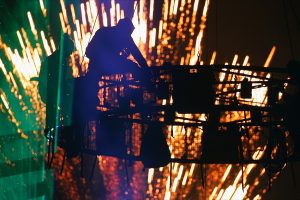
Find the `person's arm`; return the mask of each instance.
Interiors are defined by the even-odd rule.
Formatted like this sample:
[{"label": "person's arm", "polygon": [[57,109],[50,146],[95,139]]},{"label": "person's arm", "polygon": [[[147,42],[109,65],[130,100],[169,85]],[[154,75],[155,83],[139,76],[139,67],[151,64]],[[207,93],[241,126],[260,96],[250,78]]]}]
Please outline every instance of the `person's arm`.
[{"label": "person's arm", "polygon": [[138,48],[132,39],[131,39],[129,43],[129,49],[131,53],[135,59],[142,68],[147,68],[148,66],[147,62]]}]

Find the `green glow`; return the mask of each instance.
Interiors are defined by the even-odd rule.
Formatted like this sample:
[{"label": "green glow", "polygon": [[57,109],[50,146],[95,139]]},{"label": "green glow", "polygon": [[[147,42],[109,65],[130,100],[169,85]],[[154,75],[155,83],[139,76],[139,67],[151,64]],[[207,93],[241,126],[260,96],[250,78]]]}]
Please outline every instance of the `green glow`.
[{"label": "green glow", "polygon": [[[62,73],[63,69],[64,53],[64,44],[62,32],[61,31],[60,48],[61,50],[59,51],[60,55],[59,53],[58,76],[57,90],[56,109],[55,123],[56,127],[62,126],[61,125],[60,120],[60,116],[61,112],[60,109],[62,105],[61,106],[62,81],[62,77],[63,77]],[[57,142],[58,138],[58,129],[56,129],[55,132],[55,142],[54,149],[56,153]]]},{"label": "green glow", "polygon": [[[54,181],[53,171],[46,169],[45,164],[46,144],[46,140],[43,134],[44,123],[41,119],[37,119],[38,113],[33,104],[35,97],[31,94],[36,92],[34,86],[30,85],[30,89],[22,87],[22,82],[12,62],[5,53],[4,46],[0,46],[0,58],[4,65],[6,71],[11,74],[15,82],[5,76],[4,71],[0,69],[0,94],[4,95],[9,106],[8,109],[2,99],[0,99],[0,199],[18,200],[27,199],[53,199]],[[22,58],[25,55],[21,48],[16,32],[18,30],[24,29],[28,37],[28,41],[33,48],[36,48],[37,43],[42,44],[41,38],[35,39],[31,31],[27,16],[28,11],[32,12],[36,22],[43,22],[36,26],[47,31],[47,25],[43,23],[46,20],[40,11],[38,1],[11,1],[11,6],[1,10],[3,12],[0,17],[0,26],[0,36],[2,43],[6,45],[13,51],[17,50]],[[41,60],[46,57],[44,52],[40,58]]]},{"label": "green glow", "polygon": [[53,176],[51,171],[45,169],[45,139],[33,134],[28,132],[29,139],[23,139],[16,133],[8,135],[1,135],[0,140],[1,155],[0,156],[0,199],[35,199],[38,197],[41,199],[46,199],[53,195]]}]

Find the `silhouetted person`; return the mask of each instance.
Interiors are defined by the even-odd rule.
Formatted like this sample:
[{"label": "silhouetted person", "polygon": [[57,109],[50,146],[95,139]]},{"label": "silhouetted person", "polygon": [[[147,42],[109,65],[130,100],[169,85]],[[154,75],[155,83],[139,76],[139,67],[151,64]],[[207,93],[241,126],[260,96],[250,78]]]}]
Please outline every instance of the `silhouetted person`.
[{"label": "silhouetted person", "polygon": [[[61,43],[64,47],[60,47],[44,60],[42,63],[40,72],[39,77],[31,79],[39,81],[38,87],[40,96],[42,101],[46,104],[46,129],[55,128],[56,124],[56,111],[59,106],[63,108],[69,106],[67,105],[72,103],[66,101],[66,99],[72,100],[72,86],[73,82],[72,71],[71,67],[69,65],[69,57],[72,52],[74,48],[74,44],[67,34],[64,34],[62,38],[63,42]],[[65,120],[71,120],[71,113],[60,113],[65,114],[64,117]],[[58,106],[58,97],[60,98],[62,103]],[[61,72],[61,81],[58,79]],[[64,112],[65,110],[61,111]]]},{"label": "silhouetted person", "polygon": [[[131,37],[134,27],[130,19],[126,18],[120,20],[116,26],[112,27],[103,27],[98,30],[87,47],[86,54],[90,60],[88,72],[86,76],[85,90],[84,93],[85,103],[88,107],[83,112],[84,115],[90,119],[94,119],[97,115],[96,108],[99,102],[97,96],[99,88],[98,84],[101,76],[106,75],[132,73],[137,80],[143,81],[147,78],[147,70],[148,64]],[[127,57],[131,54],[136,62],[134,62]]]},{"label": "silhouetted person", "polygon": [[[140,69],[148,67],[147,63],[143,56],[134,42],[131,36],[134,29],[134,27],[130,19],[126,18],[120,20],[116,26],[112,27],[103,27],[98,30],[95,34],[92,40],[89,44],[86,51],[86,55],[90,60],[89,69],[89,73],[97,73],[97,75],[101,74],[102,75],[116,73],[127,73],[125,72],[139,73]],[[138,68],[137,64],[126,58],[131,54],[138,63],[141,68]]]}]

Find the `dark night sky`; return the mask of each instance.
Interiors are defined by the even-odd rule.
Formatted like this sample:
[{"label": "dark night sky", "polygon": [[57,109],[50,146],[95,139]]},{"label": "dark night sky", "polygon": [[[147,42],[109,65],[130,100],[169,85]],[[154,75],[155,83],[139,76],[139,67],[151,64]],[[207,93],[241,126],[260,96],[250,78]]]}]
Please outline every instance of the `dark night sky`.
[{"label": "dark night sky", "polygon": [[[284,14],[286,11],[294,54],[295,59],[300,60],[300,24],[299,20],[300,16],[300,1],[296,0],[245,0],[241,1],[237,0],[228,0],[224,1],[216,0],[211,2],[209,10],[207,24],[204,41],[204,60],[206,61],[210,59],[213,50],[217,49],[220,53],[217,61],[221,64],[225,62],[232,62],[234,54],[239,54],[239,60],[240,64],[246,55],[249,55],[251,65],[259,66],[263,65],[273,45],[277,47],[276,54],[270,66],[285,66],[292,57],[291,51],[291,47],[289,43],[288,31]],[[286,4],[286,9],[283,8]]]}]

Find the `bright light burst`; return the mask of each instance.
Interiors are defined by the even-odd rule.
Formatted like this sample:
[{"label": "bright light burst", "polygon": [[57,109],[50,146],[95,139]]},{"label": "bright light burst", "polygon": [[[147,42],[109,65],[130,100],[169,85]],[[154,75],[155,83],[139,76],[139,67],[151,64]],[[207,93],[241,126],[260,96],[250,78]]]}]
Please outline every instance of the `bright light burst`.
[{"label": "bright light burst", "polygon": [[[89,59],[85,57],[85,50],[90,40],[98,29],[104,26],[115,26],[118,20],[127,16],[131,17],[135,28],[132,37],[151,66],[159,66],[166,62],[170,62],[175,65],[194,65],[198,61],[203,64],[202,55],[203,49],[202,42],[205,37],[206,20],[209,9],[210,1],[199,2],[198,0],[165,0],[161,2],[150,0],[130,1],[126,3],[116,0],[108,2],[89,0],[79,4],[65,4],[63,0],[60,0],[60,11],[58,16],[63,32],[68,34],[73,38],[76,48],[71,57],[71,61],[74,77],[79,76],[81,72],[87,72]],[[236,199],[251,198],[260,199],[262,194],[266,192],[265,170],[254,164],[241,166],[237,165],[203,165],[205,181],[201,179],[200,173],[201,169],[200,165],[172,163],[172,170],[170,174],[170,165],[164,168],[144,170],[142,164],[138,162],[133,164],[129,173],[130,180],[127,186],[124,161],[115,158],[99,157],[99,167],[107,193],[109,199],[127,198],[132,199],[168,199],[187,198],[210,199]],[[2,53],[0,59],[0,67],[4,78],[0,83],[5,85],[0,87],[0,107],[1,115],[6,117],[13,125],[22,138],[27,139],[29,134],[41,134],[42,131],[29,131],[33,130],[42,130],[45,124],[45,105],[41,102],[37,89],[37,84],[29,79],[38,76],[42,61],[45,57],[51,55],[58,47],[51,35],[51,29],[37,30],[36,21],[29,10],[26,14],[30,30],[21,29],[16,31],[15,37],[18,41],[19,47],[11,48],[4,38],[0,37],[0,46]],[[173,158],[181,158],[186,151],[185,136],[189,145],[188,158],[199,158],[200,152],[202,130],[198,128],[187,128],[180,126],[168,127],[168,142]],[[80,192],[72,179],[71,172],[78,161],[67,162],[66,167],[72,168],[69,172],[55,175],[57,180],[65,183],[63,187],[67,190],[73,188],[69,196],[74,197]],[[266,103],[266,88],[254,89],[252,102],[260,105]],[[244,118],[244,113],[238,112],[227,112],[220,121],[230,121]],[[231,64],[249,66],[249,55],[242,61],[236,53]],[[244,76],[228,76],[224,73],[220,73],[219,80],[242,80]],[[262,130],[252,129],[249,144],[254,144]],[[43,19],[49,14],[43,0],[39,0]],[[268,67],[277,47],[273,46],[264,66]],[[205,121],[205,115],[194,115],[184,114],[184,118],[195,118]],[[260,159],[263,155],[264,150],[252,152],[253,159]],[[217,54],[215,50],[207,64],[214,64]],[[59,150],[56,165],[60,164],[62,158]],[[216,90],[226,92],[226,88],[219,85]],[[134,143],[139,144],[140,136],[136,135]],[[9,163],[10,159],[6,155],[2,155]],[[204,181],[205,187],[201,186]]]}]

